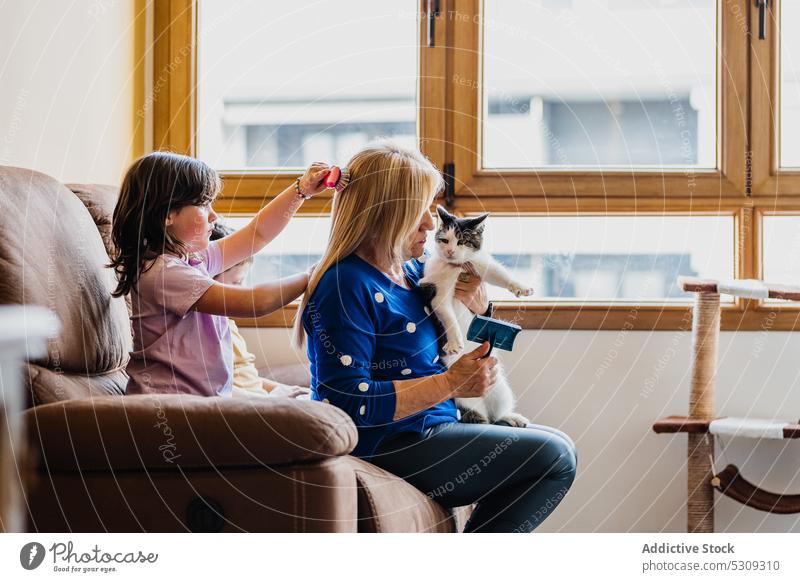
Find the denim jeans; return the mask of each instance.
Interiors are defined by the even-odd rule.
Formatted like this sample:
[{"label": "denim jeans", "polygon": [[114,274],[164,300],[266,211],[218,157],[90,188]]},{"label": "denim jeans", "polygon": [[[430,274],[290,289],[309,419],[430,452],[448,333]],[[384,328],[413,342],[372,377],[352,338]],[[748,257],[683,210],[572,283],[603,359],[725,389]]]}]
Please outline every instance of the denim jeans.
[{"label": "denim jeans", "polygon": [[422,433],[406,432],[394,435],[379,446],[371,462],[403,478],[443,506],[449,508],[477,503],[476,507],[465,528],[465,532],[531,532],[550,514],[565,496],[575,478],[577,458],[574,442],[564,433],[551,427],[529,424],[525,429],[496,424],[444,423],[433,427]]}]

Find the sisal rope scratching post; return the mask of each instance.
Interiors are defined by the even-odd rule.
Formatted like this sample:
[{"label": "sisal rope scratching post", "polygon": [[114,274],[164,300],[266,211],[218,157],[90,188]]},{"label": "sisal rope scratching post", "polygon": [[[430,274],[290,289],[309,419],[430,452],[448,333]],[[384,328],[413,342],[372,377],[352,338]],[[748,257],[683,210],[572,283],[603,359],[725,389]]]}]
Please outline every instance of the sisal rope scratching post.
[{"label": "sisal rope scratching post", "polygon": [[[715,416],[715,380],[717,364],[717,348],[720,325],[720,295],[716,293],[701,292],[696,294],[693,315],[692,338],[693,361],[689,413],[689,419],[713,420]],[[688,434],[688,504],[687,532],[709,533],[714,531],[714,490],[710,483],[713,476],[714,437],[710,434]]]}]

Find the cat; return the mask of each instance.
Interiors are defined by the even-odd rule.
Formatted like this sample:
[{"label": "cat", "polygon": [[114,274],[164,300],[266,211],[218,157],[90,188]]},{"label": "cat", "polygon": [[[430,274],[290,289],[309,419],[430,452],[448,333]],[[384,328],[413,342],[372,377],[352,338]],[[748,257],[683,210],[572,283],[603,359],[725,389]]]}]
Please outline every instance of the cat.
[{"label": "cat", "polygon": [[[454,297],[456,283],[465,263],[469,263],[474,271],[487,283],[505,288],[518,297],[528,296],[533,293],[533,289],[515,280],[505,267],[495,260],[483,247],[484,223],[489,213],[472,218],[459,218],[451,214],[441,206],[437,206],[440,224],[435,236],[434,252],[425,261],[424,277],[420,281],[420,286],[426,293],[432,310],[441,325],[444,342],[442,350],[444,354],[443,363],[448,366],[457,359],[464,349],[465,335],[473,316],[462,302]],[[502,422],[511,426],[525,427],[530,421],[522,415],[514,412],[515,397],[501,366],[498,362],[496,382],[483,397],[456,398],[456,405],[461,411],[461,422],[490,423]]]}]

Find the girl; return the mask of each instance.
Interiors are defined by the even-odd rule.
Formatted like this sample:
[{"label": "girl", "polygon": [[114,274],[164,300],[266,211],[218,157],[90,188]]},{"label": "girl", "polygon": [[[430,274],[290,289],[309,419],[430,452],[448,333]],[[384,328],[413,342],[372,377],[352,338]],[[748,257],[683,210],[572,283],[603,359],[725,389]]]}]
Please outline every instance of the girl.
[{"label": "girl", "polygon": [[[263,395],[308,399],[309,395],[309,388],[283,384],[270,379],[261,377],[255,365],[255,355],[249,352],[244,338],[239,331],[235,321],[229,319],[228,324],[231,336],[233,351],[233,396]],[[253,263],[253,257],[249,257],[213,278],[221,283],[239,286],[243,285]],[[211,241],[219,240],[231,235],[235,231],[217,220],[213,226]]]},{"label": "girl", "polygon": [[303,201],[324,190],[323,180],[329,168],[323,163],[312,164],[304,175],[262,209],[246,227],[219,241],[209,242],[216,215],[211,206],[220,189],[220,178],[208,165],[191,157],[165,152],[156,152],[136,160],[126,174],[113,216],[112,239],[116,249],[110,265],[116,272],[118,283],[113,296],[130,295],[133,333],[133,349],[127,368],[129,378],[127,394],[168,392],[228,396],[232,389],[233,354],[227,317],[255,317],[269,313],[291,302],[306,290],[309,274],[301,273],[278,281],[249,288],[216,282],[213,277],[253,255],[277,236]]}]

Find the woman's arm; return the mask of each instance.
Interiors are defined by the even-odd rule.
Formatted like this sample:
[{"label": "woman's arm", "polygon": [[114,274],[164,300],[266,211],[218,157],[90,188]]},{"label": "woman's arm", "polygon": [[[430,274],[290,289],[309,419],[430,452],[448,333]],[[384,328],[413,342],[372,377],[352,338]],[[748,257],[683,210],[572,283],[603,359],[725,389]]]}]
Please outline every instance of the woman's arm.
[{"label": "woman's arm", "polygon": [[[297,192],[294,183],[282,192],[256,214],[254,218],[243,228],[220,240],[219,244],[223,261],[223,271],[237,264],[251,256],[263,248],[277,236],[286,226],[305,200]],[[317,194],[325,189],[323,181],[329,170],[329,166],[321,163],[314,163],[309,167],[301,178],[300,187],[303,194],[309,197]]]},{"label": "woman's arm", "polygon": [[484,395],[496,380],[496,358],[492,357],[484,358],[489,349],[489,343],[485,342],[473,351],[465,354],[454,363],[447,372],[424,378],[394,381],[396,400],[394,420],[399,420],[454,397],[479,397]]},{"label": "woman's arm", "polygon": [[273,282],[263,284],[250,288],[214,282],[194,305],[193,309],[205,313],[235,317],[256,317],[268,314],[286,305],[301,295],[306,289],[308,282],[308,273],[301,273]]}]

